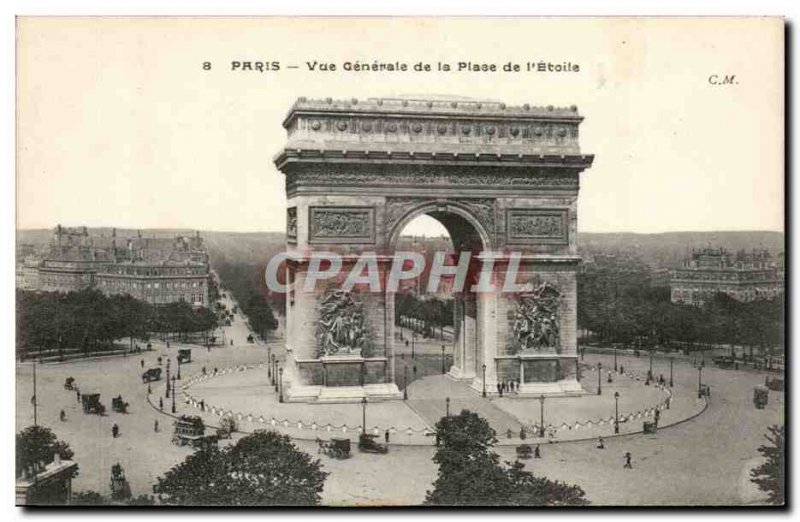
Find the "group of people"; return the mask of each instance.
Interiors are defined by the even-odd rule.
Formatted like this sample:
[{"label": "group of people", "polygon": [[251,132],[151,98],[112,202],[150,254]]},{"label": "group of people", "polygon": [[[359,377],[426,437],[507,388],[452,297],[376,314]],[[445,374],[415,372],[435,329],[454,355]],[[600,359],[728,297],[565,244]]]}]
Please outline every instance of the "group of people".
[{"label": "group of people", "polygon": [[519,393],[519,382],[512,380],[506,381],[504,380],[497,383],[497,388],[498,394],[502,397],[504,393],[509,393],[507,392],[515,393]]}]

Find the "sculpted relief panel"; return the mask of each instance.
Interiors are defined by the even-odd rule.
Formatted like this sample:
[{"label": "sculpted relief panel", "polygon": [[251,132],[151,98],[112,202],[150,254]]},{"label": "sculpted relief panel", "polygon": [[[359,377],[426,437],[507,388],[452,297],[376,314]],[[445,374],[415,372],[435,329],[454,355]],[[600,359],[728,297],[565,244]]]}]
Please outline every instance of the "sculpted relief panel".
[{"label": "sculpted relief panel", "polygon": [[564,209],[508,209],[507,214],[507,237],[509,243],[568,244],[568,211]]},{"label": "sculpted relief panel", "polygon": [[350,292],[338,290],[328,293],[322,300],[319,307],[320,314],[317,334],[317,357],[334,356],[370,356],[369,333],[362,303],[355,300]]},{"label": "sculpted relief panel", "polygon": [[310,242],[333,243],[371,243],[375,242],[374,208],[370,207],[310,207]]},{"label": "sculpted relief panel", "polygon": [[556,352],[560,346],[559,311],[562,296],[560,291],[554,286],[544,281],[535,288],[533,292],[519,295],[519,299],[512,326],[513,340],[510,350],[511,353],[519,353]]}]

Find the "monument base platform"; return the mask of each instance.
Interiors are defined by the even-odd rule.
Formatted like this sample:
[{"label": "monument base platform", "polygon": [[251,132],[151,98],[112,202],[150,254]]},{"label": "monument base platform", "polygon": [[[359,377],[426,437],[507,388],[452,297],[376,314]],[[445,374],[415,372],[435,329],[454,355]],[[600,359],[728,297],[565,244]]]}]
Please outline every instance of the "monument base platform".
[{"label": "monument base platform", "polygon": [[365,398],[369,401],[378,401],[402,399],[404,395],[393,382],[383,384],[370,384],[362,386],[293,386],[286,389],[284,393],[285,402],[322,403],[356,403]]},{"label": "monument base platform", "polygon": [[[518,389],[511,393],[504,393],[504,396],[527,398],[543,396],[548,397],[559,397],[580,396],[588,394],[582,387],[579,381],[566,379],[561,381],[552,382],[526,383],[520,384]],[[487,396],[497,397],[499,394],[497,390],[497,384],[486,382],[486,392]],[[477,379],[470,384],[470,389],[480,394],[483,392],[483,384]]]},{"label": "monument base platform", "polygon": [[456,380],[461,380],[465,381],[467,380],[471,380],[475,378],[475,373],[471,371],[466,371],[456,366],[451,366],[447,374],[450,377]]}]

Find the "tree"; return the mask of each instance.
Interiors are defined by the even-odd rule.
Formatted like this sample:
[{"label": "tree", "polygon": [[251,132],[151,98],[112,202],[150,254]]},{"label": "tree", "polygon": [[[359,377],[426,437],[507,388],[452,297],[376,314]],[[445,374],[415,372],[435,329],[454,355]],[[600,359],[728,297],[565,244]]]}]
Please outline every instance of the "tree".
[{"label": "tree", "polygon": [[216,448],[202,448],[167,472],[163,478],[159,477],[153,491],[164,496],[164,503],[193,506],[202,505],[236,506],[259,505],[318,505],[327,473],[323,472],[319,460],[313,461],[309,455],[297,449],[288,436],[260,430],[221,450]]},{"label": "tree", "polygon": [[429,505],[497,505],[536,506],[557,505],[585,505],[589,503],[580,487],[533,476],[520,462],[500,464],[499,456],[491,450],[497,441],[495,433],[486,420],[467,410],[463,410],[459,415],[442,418],[437,424],[438,448],[433,460],[439,465],[438,475],[432,490],[427,492],[425,503]]},{"label": "tree", "polygon": [[785,465],[784,461],[785,455],[785,427],[774,425],[767,428],[770,434],[764,434],[770,445],[763,445],[758,448],[759,453],[766,459],[764,463],[750,471],[751,481],[758,485],[760,490],[767,493],[768,497],[767,501],[772,504],[783,505],[785,501]]},{"label": "tree", "polygon": [[[74,454],[67,443],[57,439],[56,435],[48,428],[40,426],[29,426],[16,435],[16,473],[18,477],[23,475],[24,470],[38,467],[52,463],[56,454],[63,460],[71,460]],[[72,475],[73,479],[78,473],[77,466]]]}]

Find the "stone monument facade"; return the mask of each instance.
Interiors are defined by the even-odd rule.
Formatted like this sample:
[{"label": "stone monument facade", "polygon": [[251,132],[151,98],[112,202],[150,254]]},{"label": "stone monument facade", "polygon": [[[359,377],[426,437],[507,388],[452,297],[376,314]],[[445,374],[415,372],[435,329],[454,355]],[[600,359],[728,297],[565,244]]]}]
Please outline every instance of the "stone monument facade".
[{"label": "stone monument facade", "polygon": [[576,333],[577,203],[580,173],[592,165],[593,156],[580,153],[578,133],[582,118],[575,107],[511,107],[499,102],[427,99],[312,100],[299,98],[283,122],[289,138],[274,164],[285,174],[287,199],[287,250],[293,254],[284,274],[294,288],[287,297],[287,358],[284,387],[287,401],[340,401],[402,397],[395,383],[394,331],[394,295],[386,292],[341,291],[344,276],[326,282],[328,287],[305,293],[302,287],[315,256],[324,251],[342,254],[345,274],[359,256],[372,257],[384,283],[400,233],[407,224],[424,213],[436,219],[448,230],[456,250],[473,253],[473,268],[491,270],[499,288],[511,263],[518,267],[515,283],[530,286],[523,292],[463,292],[455,295],[455,334],[451,377],[468,381],[476,393],[496,394],[498,382],[516,380],[521,394],[578,394]]}]

